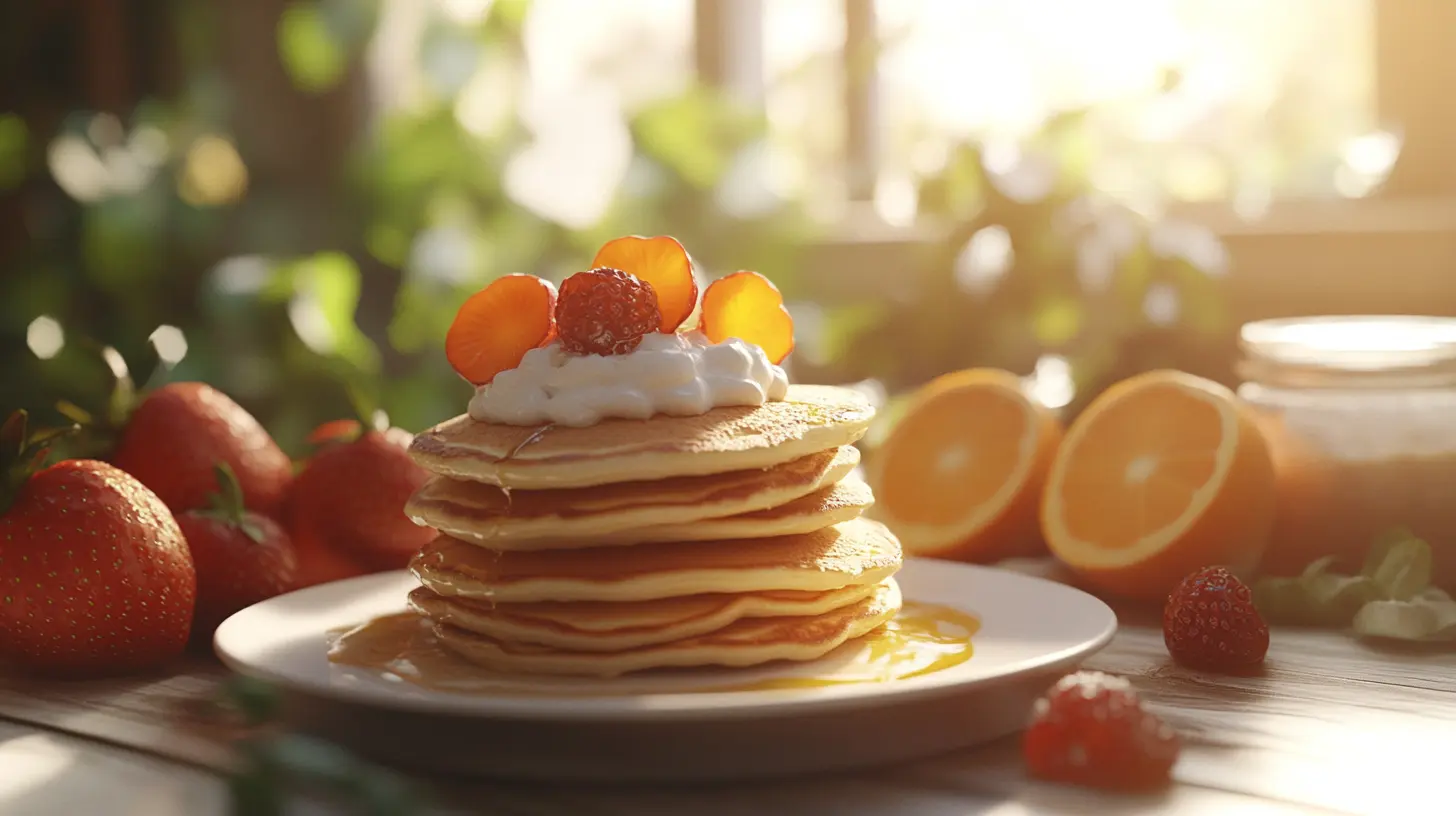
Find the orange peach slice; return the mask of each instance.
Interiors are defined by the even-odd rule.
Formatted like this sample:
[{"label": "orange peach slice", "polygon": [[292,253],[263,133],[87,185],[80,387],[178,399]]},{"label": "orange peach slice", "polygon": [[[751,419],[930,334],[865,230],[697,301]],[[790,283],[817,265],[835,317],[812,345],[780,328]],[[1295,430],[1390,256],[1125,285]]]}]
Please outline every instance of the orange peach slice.
[{"label": "orange peach slice", "polygon": [[657,297],[662,319],[660,333],[673,333],[692,312],[697,302],[698,290],[690,257],[679,241],[667,236],[648,237],[627,236],[612,240],[603,245],[594,258],[592,266],[613,268],[630,274],[651,285]]},{"label": "orange peach slice", "polygon": [[770,280],[755,271],[737,271],[714,282],[706,289],[702,300],[701,329],[710,341],[715,343],[734,338],[759,346],[774,364],[781,362],[794,349],[793,320],[784,305],[781,293]]},{"label": "orange peach slice", "polygon": [[488,384],[499,373],[517,366],[528,351],[545,344],[554,336],[556,289],[549,281],[528,274],[511,274],[498,279],[466,300],[459,310],[447,333],[445,347],[447,358],[451,365],[463,378],[476,385]]}]

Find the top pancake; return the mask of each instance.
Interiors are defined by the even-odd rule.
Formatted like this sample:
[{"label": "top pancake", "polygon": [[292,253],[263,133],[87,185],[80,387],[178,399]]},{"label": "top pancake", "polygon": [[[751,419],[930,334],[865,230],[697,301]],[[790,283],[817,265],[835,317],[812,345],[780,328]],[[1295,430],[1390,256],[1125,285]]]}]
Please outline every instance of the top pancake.
[{"label": "top pancake", "polygon": [[721,407],[702,415],[683,417],[660,415],[647,420],[609,419],[589,427],[517,426],[478,422],[463,414],[415,436],[410,454],[421,467],[439,475],[520,489],[557,489],[710,474],[769,467],[857,441],[866,431],[875,411],[862,396],[851,390],[828,386],[792,385],[785,400],[754,407]]}]

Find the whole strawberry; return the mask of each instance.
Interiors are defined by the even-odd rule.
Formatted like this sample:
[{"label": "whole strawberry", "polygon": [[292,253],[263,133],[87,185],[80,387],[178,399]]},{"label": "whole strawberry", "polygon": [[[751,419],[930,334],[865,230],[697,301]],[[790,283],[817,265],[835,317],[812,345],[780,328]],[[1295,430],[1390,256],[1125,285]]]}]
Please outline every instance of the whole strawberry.
[{"label": "whole strawberry", "polygon": [[292,472],[290,460],[256,419],[228,396],[203,382],[182,382],[165,385],[149,393],[128,417],[109,461],[136,477],[158,495],[175,513],[208,507],[215,463],[226,463],[235,473],[248,508],[276,518]]},{"label": "whole strawberry", "polygon": [[1209,567],[1185,577],[1167,599],[1163,614],[1163,628],[1166,647],[1176,662],[1197,669],[1226,672],[1244,670],[1263,662],[1269,646],[1269,629],[1253,604],[1251,590],[1224,567]]},{"label": "whole strawberry", "polygon": [[1030,774],[1050,781],[1122,791],[1146,790],[1167,784],[1181,746],[1176,732],[1157,716],[1144,709],[1140,698],[1125,679],[1096,672],[1082,671],[1064,677],[1035,705],[1033,718],[1023,737],[1023,755]]},{"label": "whole strawberry", "polygon": [[344,577],[352,563],[363,573],[405,568],[410,557],[436,536],[433,530],[415,525],[404,513],[405,502],[429,477],[406,453],[413,436],[397,427],[378,432],[352,420],[340,420],[321,425],[309,439],[319,447],[295,478],[288,496],[288,526],[298,543],[307,583]]},{"label": "whole strawberry", "polygon": [[194,611],[196,577],[189,551],[174,517],[160,499],[135,478],[110,464],[91,460],[70,460],[36,471],[45,454],[42,437],[27,438],[25,412],[17,412],[0,429],[0,471],[6,479],[0,486],[0,660],[38,673],[99,676],[152,668],[179,655],[186,645]]},{"label": "whole strawberry", "polygon": [[279,524],[267,517],[245,509],[239,484],[228,466],[220,463],[215,469],[218,491],[212,494],[210,510],[189,510],[176,517],[191,552],[197,575],[197,602],[192,629],[194,642],[207,639],[220,623],[235,612],[295,588],[298,570],[297,556],[288,535]]}]

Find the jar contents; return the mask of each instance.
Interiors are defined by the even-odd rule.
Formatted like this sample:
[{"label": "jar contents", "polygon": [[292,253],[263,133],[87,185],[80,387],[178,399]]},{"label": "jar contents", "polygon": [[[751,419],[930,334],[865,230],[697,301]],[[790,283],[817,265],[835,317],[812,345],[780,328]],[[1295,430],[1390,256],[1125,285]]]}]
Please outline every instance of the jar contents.
[{"label": "jar contents", "polygon": [[1238,393],[1259,412],[1261,428],[1268,440],[1277,475],[1277,522],[1261,570],[1270,575],[1294,575],[1315,559],[1330,555],[1338,557],[1337,571],[1358,572],[1374,539],[1395,528],[1405,528],[1432,544],[1435,585],[1456,590],[1456,484],[1456,320],[1415,317],[1330,317],[1266,321],[1245,326],[1242,337],[1246,358],[1240,369],[1246,380]]}]

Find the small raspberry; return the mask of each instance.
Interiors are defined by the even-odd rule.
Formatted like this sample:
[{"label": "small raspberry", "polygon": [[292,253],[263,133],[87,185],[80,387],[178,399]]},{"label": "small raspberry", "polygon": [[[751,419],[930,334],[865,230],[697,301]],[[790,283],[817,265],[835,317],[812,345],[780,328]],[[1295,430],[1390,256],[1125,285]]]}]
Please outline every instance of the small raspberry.
[{"label": "small raspberry", "polygon": [[1174,660],[1189,667],[1215,671],[1231,671],[1251,667],[1263,661],[1269,646],[1269,629],[1255,607],[1248,587],[1223,567],[1209,567],[1187,576],[1168,597],[1163,614],[1163,628],[1166,647]]},{"label": "small raspberry", "polygon": [[1023,756],[1031,775],[1056,782],[1121,791],[1147,790],[1167,783],[1180,749],[1180,738],[1168,724],[1143,708],[1141,700],[1125,679],[1087,670],[1065,676],[1036,703],[1032,720],[1023,737]]},{"label": "small raspberry", "polygon": [[629,353],[637,347],[643,337],[659,328],[661,320],[657,297],[651,285],[630,274],[612,268],[599,268],[571,275],[562,283],[556,306],[557,331],[564,349],[570,353],[608,355]]}]

